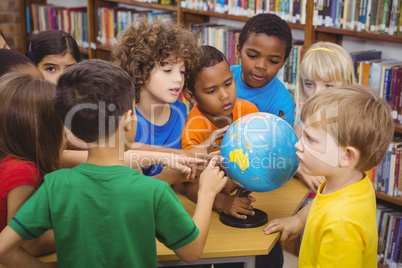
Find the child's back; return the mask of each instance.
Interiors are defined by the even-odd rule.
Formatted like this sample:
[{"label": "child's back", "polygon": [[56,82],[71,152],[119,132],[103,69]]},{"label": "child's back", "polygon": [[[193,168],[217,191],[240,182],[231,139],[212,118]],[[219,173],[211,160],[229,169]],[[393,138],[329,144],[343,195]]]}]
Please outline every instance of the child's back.
[{"label": "child's back", "polygon": [[283,66],[290,53],[292,45],[292,37],[291,30],[287,23],[274,14],[260,14],[248,20],[240,33],[237,52],[241,61],[241,65],[231,66],[237,88],[237,97],[254,103],[261,112],[265,112],[283,117],[293,127],[295,105],[292,96],[280,80],[276,76],[278,72]]},{"label": "child's back", "polygon": [[[77,265],[84,267],[143,267],[154,267],[157,261],[155,236],[169,248],[176,249],[194,240],[198,234],[198,230],[169,186],[165,182],[151,179],[135,170],[124,166],[103,166],[84,163],[72,169],[63,169],[45,176],[45,182],[36,195],[26,203],[22,211],[10,224],[18,233],[23,234],[23,238],[29,239],[40,234],[41,230],[33,229],[37,225],[53,227],[56,240],[56,247],[59,267],[71,267]],[[32,234],[26,233],[22,228],[27,228]],[[26,223],[22,227],[19,222]]]}]

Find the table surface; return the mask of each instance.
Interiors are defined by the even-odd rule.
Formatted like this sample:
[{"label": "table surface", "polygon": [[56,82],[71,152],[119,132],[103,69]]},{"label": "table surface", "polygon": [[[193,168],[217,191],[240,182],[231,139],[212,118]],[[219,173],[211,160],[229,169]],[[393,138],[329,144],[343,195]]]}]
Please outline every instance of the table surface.
[{"label": "table surface", "polygon": [[[211,258],[232,257],[261,255],[268,254],[279,238],[279,233],[268,235],[263,234],[263,230],[266,225],[254,228],[237,228],[227,226],[220,222],[218,213],[214,211],[211,218],[211,223],[209,233],[204,250],[200,258]],[[303,203],[308,193],[308,189],[303,183],[298,180],[293,178],[287,184],[280,188],[271,192],[261,193],[254,192],[250,194],[257,199],[253,204],[254,208],[267,212],[269,221],[276,218],[288,217],[296,213]],[[173,252],[157,241],[157,247],[158,261],[178,260],[178,257]],[[183,196],[178,196],[189,215],[193,215],[195,208],[195,204]],[[53,262],[57,261],[56,252],[39,258],[46,262]]]}]

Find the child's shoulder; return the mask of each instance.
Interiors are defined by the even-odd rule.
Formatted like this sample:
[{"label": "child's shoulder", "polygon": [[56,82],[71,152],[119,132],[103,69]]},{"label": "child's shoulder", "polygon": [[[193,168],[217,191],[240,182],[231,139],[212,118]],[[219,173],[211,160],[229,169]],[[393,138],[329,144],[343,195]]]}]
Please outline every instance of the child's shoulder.
[{"label": "child's shoulder", "polygon": [[232,71],[234,75],[238,75],[236,74],[241,73],[241,65],[233,65],[231,66],[230,67],[230,68]]},{"label": "child's shoulder", "polygon": [[23,172],[32,172],[37,174],[38,170],[34,163],[30,161],[23,160],[13,156],[7,156],[1,161],[1,165],[0,169],[2,174],[8,174],[18,172],[18,171]]},{"label": "child's shoulder", "polygon": [[174,112],[183,112],[187,113],[187,108],[185,104],[179,99],[177,99],[174,103],[170,104],[172,110],[172,114]]},{"label": "child's shoulder", "polygon": [[242,111],[247,110],[251,112],[259,112],[259,111],[256,105],[249,101],[243,99],[237,98],[236,100],[236,104],[234,104],[242,110]]}]

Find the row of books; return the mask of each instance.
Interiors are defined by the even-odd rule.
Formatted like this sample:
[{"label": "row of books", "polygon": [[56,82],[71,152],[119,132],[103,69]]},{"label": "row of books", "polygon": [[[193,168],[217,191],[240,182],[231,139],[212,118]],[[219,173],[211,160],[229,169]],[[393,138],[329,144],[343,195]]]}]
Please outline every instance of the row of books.
[{"label": "row of books", "polygon": [[[237,51],[238,41],[241,29],[235,28],[229,26],[211,23],[199,23],[191,25],[191,29],[198,36],[198,43],[200,46],[205,45],[213,46],[220,50],[226,57],[230,65],[235,65],[240,64]],[[290,91],[294,91],[296,88],[296,81],[298,74],[298,67],[302,57],[303,45],[303,41],[294,41],[290,54],[283,68],[278,72],[277,76],[285,85]]]},{"label": "row of books", "polygon": [[313,25],[339,28],[352,30],[372,32],[393,35],[398,35],[402,36],[401,21],[402,23],[402,1],[400,0],[317,0],[313,13]]},{"label": "row of books", "polygon": [[[49,30],[62,30],[70,34],[77,42],[80,47],[84,48],[88,48],[88,24],[87,11],[86,7],[80,7],[68,8],[46,4],[33,4],[27,8],[26,12],[27,16],[27,27],[28,33]],[[32,19],[30,19],[30,15],[32,15]]]},{"label": "row of books", "polygon": [[298,23],[305,24],[306,18],[306,6],[307,0],[214,0],[216,1],[208,0],[182,0],[181,5],[182,7],[196,10],[215,12],[217,13],[251,17],[257,14],[264,13],[273,13],[279,16],[286,21],[294,23]]},{"label": "row of books", "polygon": [[116,36],[134,22],[140,20],[149,22],[158,20],[164,22],[175,22],[177,17],[176,13],[169,11],[155,12],[149,11],[141,11],[124,7],[114,7],[108,8],[104,7],[100,7],[98,10],[98,17],[99,29],[98,33],[97,40],[100,44],[109,45],[113,45],[116,40]]},{"label": "row of books", "polygon": [[391,208],[386,207],[381,205],[377,205],[377,220],[378,236],[377,261],[381,264],[386,265],[390,268],[402,267],[402,214],[400,211],[396,211]]},{"label": "row of books", "polygon": [[392,116],[396,123],[402,123],[402,62],[394,59],[383,59],[381,56],[381,51],[372,50],[370,51],[363,51],[350,54],[354,60],[358,83],[368,86],[374,89],[378,95],[388,102],[392,110]]},{"label": "row of books", "polygon": [[378,166],[371,171],[370,178],[374,178],[373,185],[376,191],[382,192],[391,196],[396,197],[402,197],[402,140],[400,137],[396,137],[391,143],[388,150],[387,154]]}]

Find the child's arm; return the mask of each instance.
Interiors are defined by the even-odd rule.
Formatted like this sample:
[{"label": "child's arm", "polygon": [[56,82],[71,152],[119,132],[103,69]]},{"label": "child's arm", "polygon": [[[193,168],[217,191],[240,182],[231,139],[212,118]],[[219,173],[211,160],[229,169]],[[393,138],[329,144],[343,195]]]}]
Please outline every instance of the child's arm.
[{"label": "child's arm", "polygon": [[291,217],[284,218],[280,219],[275,219],[268,223],[268,224],[264,229],[265,234],[269,234],[277,232],[281,232],[280,242],[285,243],[289,240],[295,239],[299,235],[300,235],[304,228],[309,211],[311,206],[311,201],[305,207],[300,210],[297,214]]},{"label": "child's arm", "polygon": [[44,263],[40,261],[35,257],[31,255],[20,246],[24,243],[24,239],[20,236],[10,227],[6,226],[0,234],[0,263],[6,267],[30,267],[34,268],[39,267],[56,267],[55,264]]},{"label": "child's arm", "polygon": [[[33,186],[29,185],[23,185],[13,188],[7,195],[7,221],[8,223],[17,212],[24,203],[33,195],[36,190]],[[49,230],[41,236],[34,239],[25,241],[22,246],[22,247],[32,255],[35,256],[55,251],[55,244],[53,230]]]},{"label": "child's arm", "polygon": [[[222,193],[218,193],[215,198],[213,205],[213,209],[219,212],[222,212],[228,215],[241,219],[246,219],[247,215],[254,215],[253,208],[251,203],[256,201],[256,199],[250,196],[246,197],[241,197],[234,195],[229,195]],[[197,193],[199,193],[199,186],[197,182],[191,183],[184,183],[185,189],[185,193],[188,198],[194,202],[198,203]]]},{"label": "child's arm", "polygon": [[200,256],[203,250],[209,230],[213,202],[216,194],[220,192],[226,183],[227,178],[217,165],[219,157],[216,156],[212,158],[208,166],[201,175],[200,180],[200,185],[198,193],[198,202],[192,219],[199,230],[199,236],[193,241],[185,246],[182,247],[175,250],[176,255],[182,260],[189,263],[196,261]]}]

